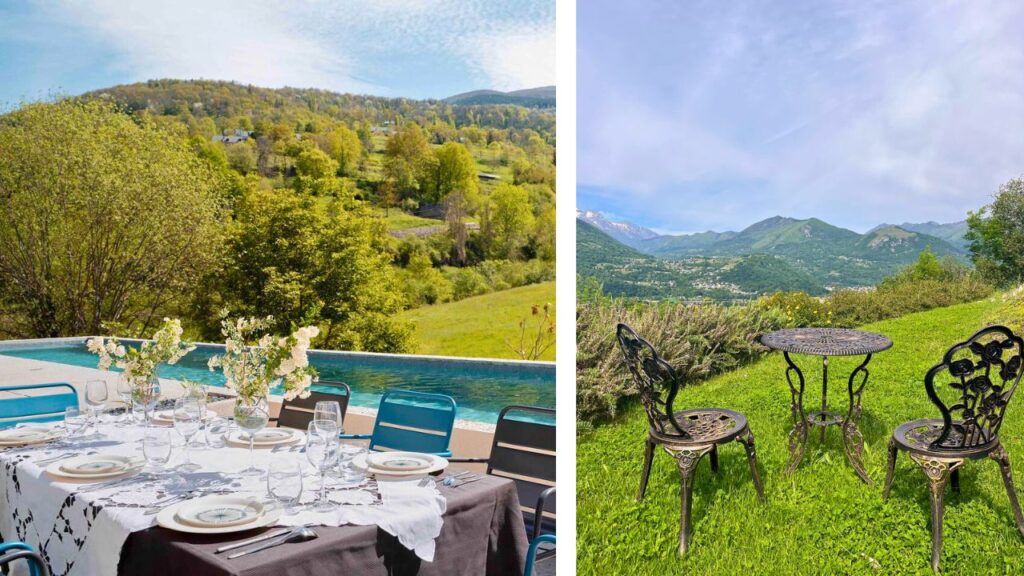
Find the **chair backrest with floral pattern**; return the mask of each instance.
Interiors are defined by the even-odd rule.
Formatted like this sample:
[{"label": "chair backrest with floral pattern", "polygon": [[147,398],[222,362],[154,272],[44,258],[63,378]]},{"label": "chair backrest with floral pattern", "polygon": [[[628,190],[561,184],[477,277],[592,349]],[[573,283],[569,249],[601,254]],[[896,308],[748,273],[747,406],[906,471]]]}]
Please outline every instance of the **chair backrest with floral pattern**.
[{"label": "chair backrest with floral pattern", "polygon": [[[673,403],[681,385],[673,368],[660,357],[652,345],[641,337],[628,325],[619,322],[617,326],[617,338],[627,366],[635,382],[651,428],[658,433],[689,437],[673,418]],[[662,392],[668,392],[663,400]]]},{"label": "chair backrest with floral pattern", "polygon": [[[984,445],[995,440],[1008,404],[1021,379],[1024,341],[1005,326],[990,326],[979,331],[965,341],[956,344],[947,351],[941,363],[933,367],[926,375],[925,386],[930,399],[939,408],[944,422],[941,433],[929,446],[934,449],[967,449]],[[936,389],[936,382],[940,379],[950,378],[946,385],[953,390],[954,401],[942,400],[944,389]]]}]

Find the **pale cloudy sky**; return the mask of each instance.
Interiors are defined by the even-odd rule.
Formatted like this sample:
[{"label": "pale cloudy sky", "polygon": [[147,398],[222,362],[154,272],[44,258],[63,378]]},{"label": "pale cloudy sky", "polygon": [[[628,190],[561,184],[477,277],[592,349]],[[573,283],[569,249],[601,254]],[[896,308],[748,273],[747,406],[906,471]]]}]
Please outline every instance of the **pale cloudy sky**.
[{"label": "pale cloudy sky", "polygon": [[294,86],[391,96],[441,98],[480,87],[508,90],[555,84],[555,0],[519,0],[499,3],[488,0],[197,0],[155,1],[88,0],[26,1],[0,0],[0,108],[58,93],[73,94],[107,86],[159,78],[200,78],[238,81],[267,87]]},{"label": "pale cloudy sky", "polygon": [[1024,173],[1024,2],[990,1],[883,0],[747,2],[644,0],[639,2],[592,0],[578,3],[578,206],[598,210],[663,231],[735,230],[769,216],[817,217],[861,232],[881,222],[954,221],[987,202],[1000,183]]}]

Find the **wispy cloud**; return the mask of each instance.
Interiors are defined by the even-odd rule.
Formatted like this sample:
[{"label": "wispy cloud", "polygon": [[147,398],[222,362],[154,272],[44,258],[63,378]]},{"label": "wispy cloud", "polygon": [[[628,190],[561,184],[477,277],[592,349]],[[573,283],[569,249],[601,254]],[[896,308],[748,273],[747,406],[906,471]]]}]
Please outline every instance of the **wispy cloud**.
[{"label": "wispy cloud", "polygon": [[[129,82],[159,77],[221,79],[274,87],[282,86],[315,87],[349,92],[418,97],[442,97],[474,88],[516,89],[554,83],[554,0],[521,0],[513,3],[470,0],[203,0],[128,2],[117,0],[67,0],[39,1],[0,7],[0,16],[18,24],[0,25],[0,58],[21,60],[21,73],[1,77],[9,86],[0,87],[0,96],[15,96],[63,86],[99,88],[113,80]],[[40,49],[42,38],[65,38],[65,45]]]},{"label": "wispy cloud", "polygon": [[774,214],[821,217],[858,230],[885,221],[962,219],[968,210],[984,204],[1000,182],[1024,172],[1024,141],[1014,136],[1024,128],[1024,58],[1024,4],[994,2],[959,3],[859,1],[810,1],[764,4],[707,2],[630,4],[599,0],[579,6],[578,121],[580,205],[626,213],[648,226],[690,230],[735,228]]}]

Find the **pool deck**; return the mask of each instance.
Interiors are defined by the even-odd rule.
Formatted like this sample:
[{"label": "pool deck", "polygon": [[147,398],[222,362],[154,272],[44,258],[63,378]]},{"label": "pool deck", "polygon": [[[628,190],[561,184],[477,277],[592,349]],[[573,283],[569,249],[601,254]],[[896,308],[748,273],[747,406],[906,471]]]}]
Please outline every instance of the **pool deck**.
[{"label": "pool deck", "polygon": [[[92,380],[104,380],[108,386],[108,396],[113,402],[117,397],[115,389],[119,373],[58,363],[0,355],[0,386],[65,382],[74,386],[78,392],[79,398],[83,398],[86,382]],[[493,435],[493,426],[474,422],[458,420],[452,438],[451,447],[454,457],[486,457],[490,451]],[[346,433],[367,434],[371,433],[376,410],[354,407],[349,408],[345,423]],[[179,381],[161,378],[161,393],[164,398],[171,399],[181,396],[185,391]],[[233,403],[230,399],[209,404],[212,408],[222,415],[230,415]],[[0,399],[28,395],[32,393],[0,391]],[[276,416],[280,406],[280,399],[271,397],[271,415]],[[460,464],[460,467],[482,470],[482,465]],[[211,387],[212,392],[225,393],[223,388]]]}]

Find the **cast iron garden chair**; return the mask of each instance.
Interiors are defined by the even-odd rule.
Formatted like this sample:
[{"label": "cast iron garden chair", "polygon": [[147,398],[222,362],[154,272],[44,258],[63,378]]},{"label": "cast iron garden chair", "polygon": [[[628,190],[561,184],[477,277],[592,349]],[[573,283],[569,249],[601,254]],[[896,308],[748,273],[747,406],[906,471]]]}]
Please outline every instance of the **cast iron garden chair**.
[{"label": "cast iron garden chair", "polygon": [[346,416],[351,393],[350,387],[344,382],[325,381],[321,380],[313,386],[319,390],[312,390],[308,398],[298,398],[283,401],[279,415],[276,419],[278,426],[302,430],[306,430],[313,417],[316,404],[321,401],[337,401],[340,406],[342,418]]},{"label": "cast iron garden chair", "polygon": [[67,383],[49,383],[43,384],[1,386],[0,392],[12,392],[17,393],[30,391],[40,393],[32,396],[22,396],[0,399],[0,428],[11,426],[21,423],[53,422],[63,420],[66,407],[79,407],[77,392],[74,387]]},{"label": "cast iron garden chair", "polygon": [[1024,341],[1005,326],[993,326],[981,330],[965,341],[954,345],[945,353],[942,362],[930,369],[925,378],[925,390],[941,414],[941,419],[922,419],[904,423],[895,430],[889,444],[887,470],[883,498],[889,497],[898,451],[907,451],[913,461],[920,466],[930,485],[932,545],[932,569],[938,571],[942,545],[943,499],[947,482],[951,482],[953,490],[959,491],[959,468],[967,460],[988,457],[998,462],[1019,532],[1024,536],[1024,518],[1014,489],[1009,458],[998,437],[1006,408],[1021,378]]},{"label": "cast iron garden chair", "polygon": [[[675,411],[674,402],[682,385],[673,368],[659,356],[651,344],[642,338],[628,325],[619,323],[617,327],[617,337],[627,365],[632,375],[648,418],[649,430],[646,441],[643,470],[637,501],[642,500],[645,494],[656,445],[661,445],[676,461],[681,479],[681,526],[679,553],[684,555],[689,544],[691,504],[694,472],[703,455],[709,454],[712,472],[718,473],[717,446],[735,441],[742,443],[745,447],[754,485],[759,499],[764,500],[762,483],[757,469],[754,436],[744,415],[730,410],[717,408],[701,408]],[[663,400],[662,393],[668,391]]]},{"label": "cast iron garden chair", "polygon": [[457,408],[455,400],[448,395],[401,390],[388,390],[381,398],[372,434],[368,435],[342,434],[341,439],[369,439],[369,450],[374,451],[394,450],[427,453],[445,457],[451,457],[450,444]]}]

